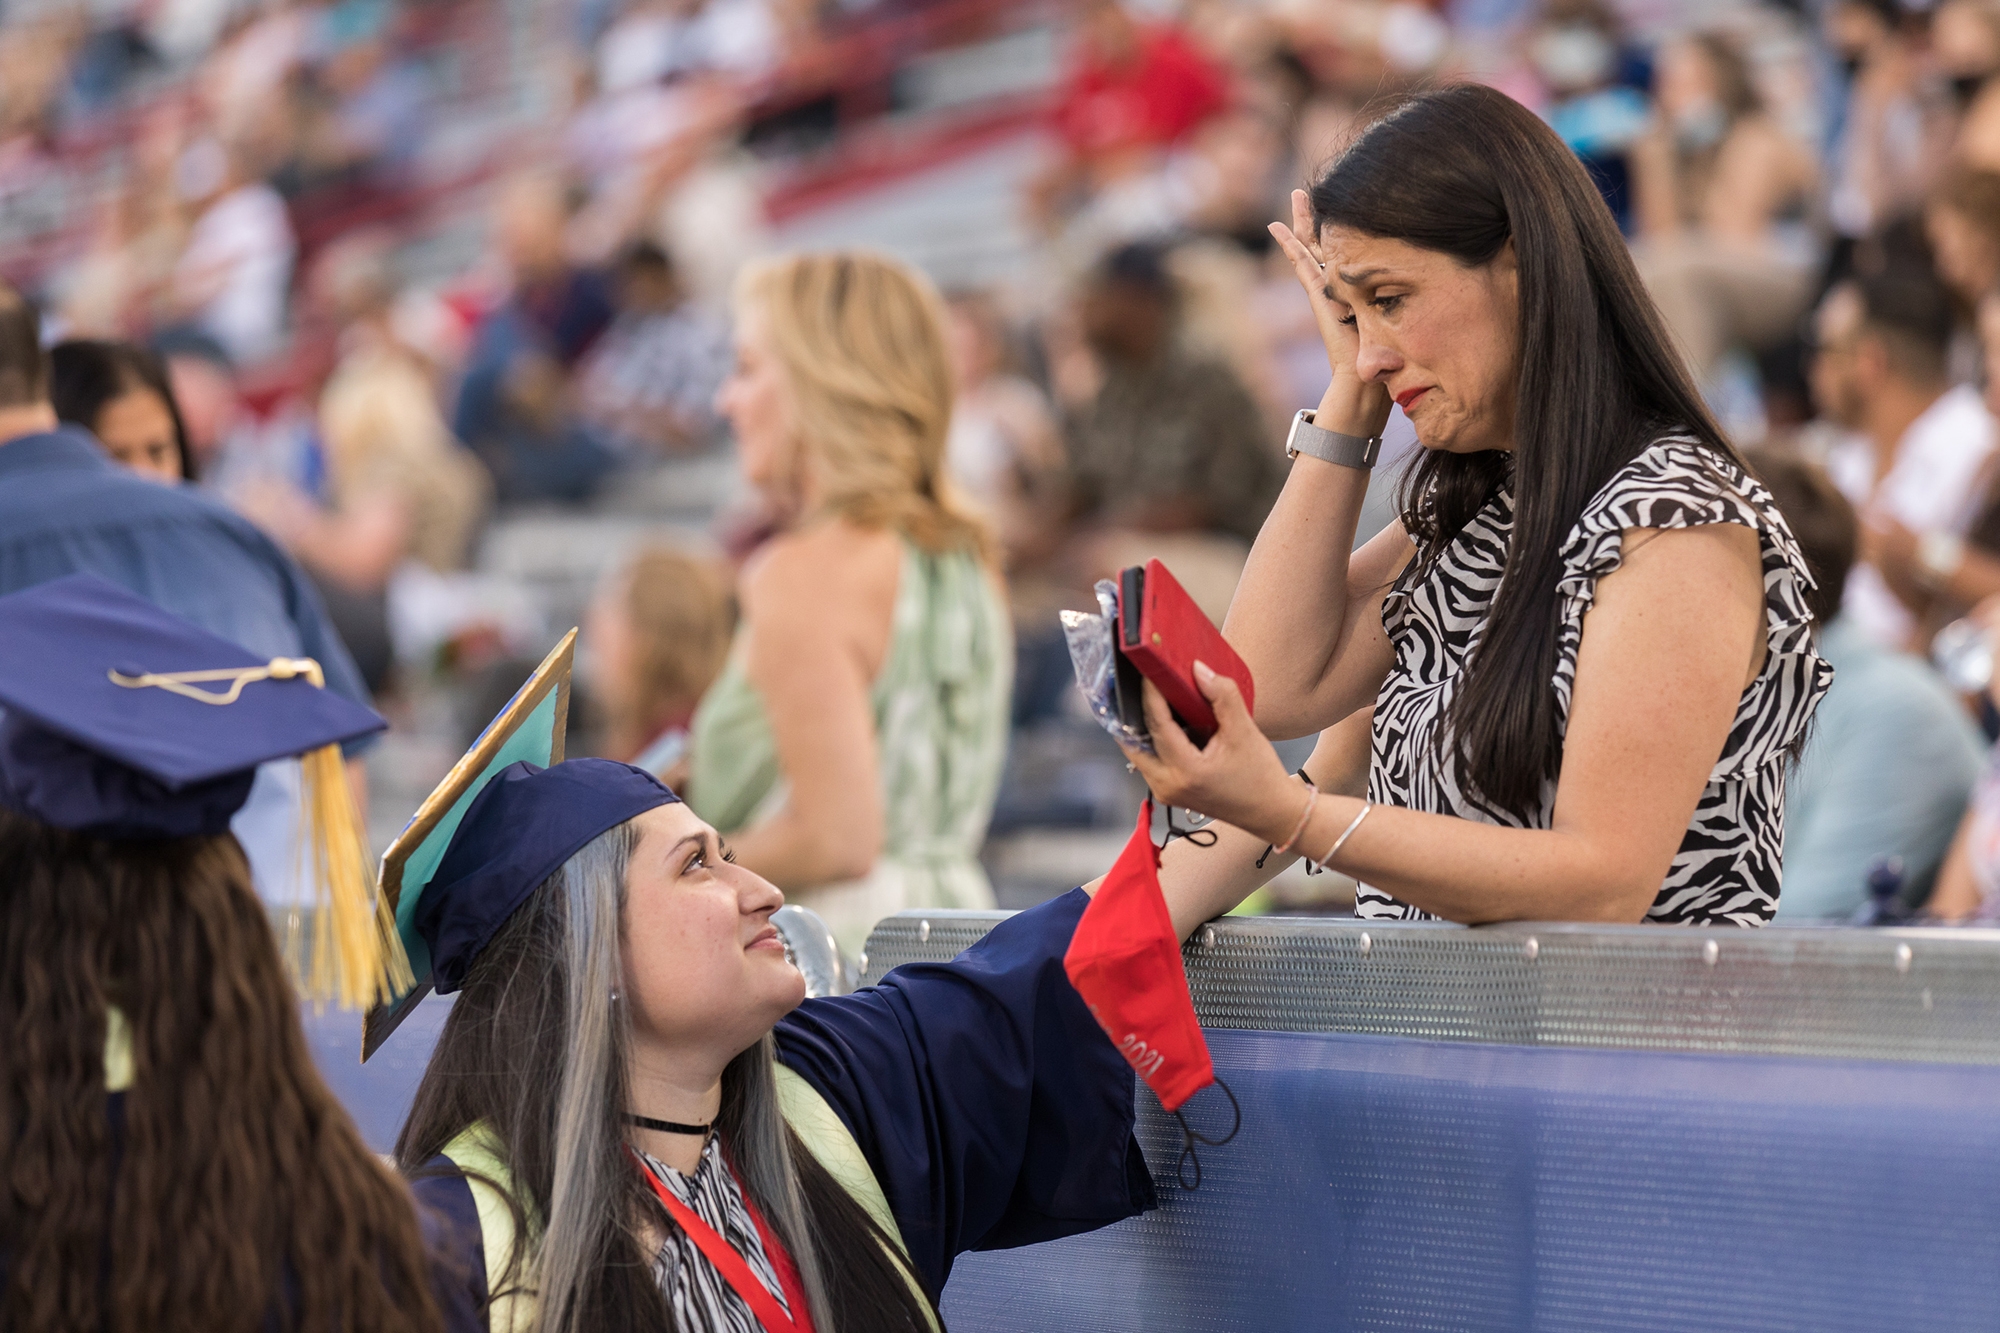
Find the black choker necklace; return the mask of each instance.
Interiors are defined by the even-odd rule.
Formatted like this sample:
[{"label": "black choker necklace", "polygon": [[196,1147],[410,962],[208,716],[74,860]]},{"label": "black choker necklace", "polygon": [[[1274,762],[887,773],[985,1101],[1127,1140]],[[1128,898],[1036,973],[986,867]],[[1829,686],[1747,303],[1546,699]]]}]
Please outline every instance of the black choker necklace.
[{"label": "black choker necklace", "polygon": [[687,1124],[657,1119],[629,1112],[626,1117],[629,1122],[639,1127],[658,1132],[683,1135],[706,1137],[712,1131],[712,1124]]}]

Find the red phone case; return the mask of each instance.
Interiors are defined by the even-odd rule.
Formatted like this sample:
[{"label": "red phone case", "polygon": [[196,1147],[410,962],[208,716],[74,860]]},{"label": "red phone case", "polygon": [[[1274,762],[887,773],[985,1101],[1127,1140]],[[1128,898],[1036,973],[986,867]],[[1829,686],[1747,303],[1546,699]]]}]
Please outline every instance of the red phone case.
[{"label": "red phone case", "polygon": [[1217,722],[1211,705],[1195,685],[1192,668],[1196,659],[1237,682],[1247,709],[1254,709],[1254,686],[1250,669],[1159,560],[1154,558],[1145,565],[1138,643],[1126,643],[1121,633],[1118,648],[1158,689],[1199,745],[1216,731]]}]

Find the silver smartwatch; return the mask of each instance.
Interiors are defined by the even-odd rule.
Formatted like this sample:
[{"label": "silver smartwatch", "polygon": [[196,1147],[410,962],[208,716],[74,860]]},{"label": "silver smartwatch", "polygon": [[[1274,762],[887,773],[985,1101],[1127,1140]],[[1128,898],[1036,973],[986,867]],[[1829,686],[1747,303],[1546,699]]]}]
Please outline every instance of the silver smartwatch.
[{"label": "silver smartwatch", "polygon": [[1286,456],[1289,461],[1302,453],[1336,465],[1363,470],[1371,469],[1377,460],[1382,443],[1382,436],[1363,437],[1329,431],[1314,424],[1315,411],[1301,408],[1295,415],[1286,443]]}]

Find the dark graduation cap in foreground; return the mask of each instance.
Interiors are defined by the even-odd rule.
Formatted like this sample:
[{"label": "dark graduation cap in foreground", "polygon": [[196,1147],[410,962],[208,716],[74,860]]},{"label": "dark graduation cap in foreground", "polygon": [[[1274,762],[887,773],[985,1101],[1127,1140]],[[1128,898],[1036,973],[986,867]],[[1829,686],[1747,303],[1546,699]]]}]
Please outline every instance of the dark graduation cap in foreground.
[{"label": "dark graduation cap in foreground", "polygon": [[324,689],[320,664],[308,658],[260,658],[95,575],[78,573],[0,599],[0,804],[49,825],[92,836],[122,840],[220,835],[248,797],[259,763],[302,755],[308,841],[318,893],[310,968],[294,957],[310,994],[364,1004],[408,972],[386,915],[375,910],[363,836],[342,765],[339,743],[382,729],[387,724],[373,711]]}]

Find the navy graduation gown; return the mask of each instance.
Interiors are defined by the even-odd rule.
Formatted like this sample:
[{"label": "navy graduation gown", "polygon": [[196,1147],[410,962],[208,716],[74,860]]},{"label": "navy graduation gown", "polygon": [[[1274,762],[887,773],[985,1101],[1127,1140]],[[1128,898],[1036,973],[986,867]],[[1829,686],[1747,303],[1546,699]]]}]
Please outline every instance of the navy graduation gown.
[{"label": "navy graduation gown", "polygon": [[959,1253],[1037,1243],[1095,1229],[1157,1206],[1152,1182],[1133,1134],[1135,1078],[1070,984],[1062,958],[1089,898],[1080,888],[1004,922],[952,962],[908,964],[855,995],[810,999],[776,1026],[778,1058],[819,1091],[857,1140],[881,1185],[918,1272],[940,1292]]},{"label": "navy graduation gown", "polygon": [[[810,999],[776,1027],[778,1058],[816,1089],[851,1131],[881,1185],[916,1269],[939,1292],[958,1253],[1030,1244],[1092,1230],[1157,1206],[1153,1184],[1133,1134],[1135,1078],[1071,986],[1061,961],[1089,896],[1077,890],[1007,920],[952,962],[909,964],[855,995]],[[454,1245],[466,1283],[459,1299],[475,1308],[484,1304],[486,1281],[480,1229],[470,1186],[440,1157],[430,1164],[446,1173],[414,1180],[413,1189]]]},{"label": "navy graduation gown", "polygon": [[421,1176],[409,1182],[428,1242],[437,1258],[433,1267],[441,1279],[432,1285],[445,1318],[446,1333],[488,1333],[488,1283],[481,1224],[469,1182],[456,1172],[450,1160],[440,1155],[426,1165],[447,1174]]}]

